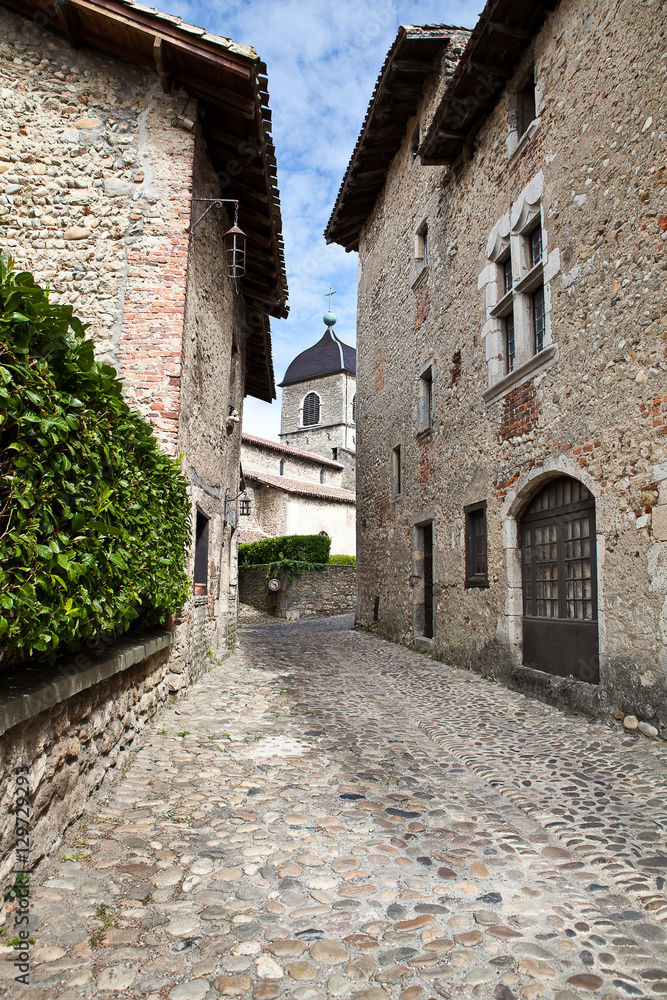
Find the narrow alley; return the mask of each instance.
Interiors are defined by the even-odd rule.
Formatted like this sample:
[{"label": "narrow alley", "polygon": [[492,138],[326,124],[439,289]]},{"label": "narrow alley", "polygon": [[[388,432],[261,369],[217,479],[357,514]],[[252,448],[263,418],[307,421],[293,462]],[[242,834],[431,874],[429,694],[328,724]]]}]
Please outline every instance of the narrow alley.
[{"label": "narrow alley", "polygon": [[32,1000],[121,996],[151,1000],[207,1000],[221,996],[252,998],[398,1000],[486,996],[498,1000],[667,997],[667,805],[664,743],[628,734],[618,726],[567,715],[482,678],[351,629],[349,617],[298,623],[275,622],[247,612],[236,651],[154,718],[135,755],[71,829],[56,854],[35,873],[31,986],[16,985],[11,963],[2,962],[5,997]]}]

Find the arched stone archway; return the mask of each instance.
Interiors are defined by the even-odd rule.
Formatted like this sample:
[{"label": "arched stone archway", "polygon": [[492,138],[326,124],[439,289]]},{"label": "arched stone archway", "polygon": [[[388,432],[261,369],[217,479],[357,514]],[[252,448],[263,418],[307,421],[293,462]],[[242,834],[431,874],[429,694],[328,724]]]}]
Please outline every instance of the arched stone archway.
[{"label": "arched stone archway", "polygon": [[508,494],[500,510],[507,589],[505,613],[498,621],[498,638],[510,645],[516,664],[523,663],[524,638],[523,633],[524,604],[520,530],[521,517],[535,496],[552,481],[566,476],[583,484],[594,498],[596,515],[597,581],[597,611],[600,671],[602,684],[604,678],[603,667],[607,651],[603,593],[603,568],[606,539],[610,521],[613,517],[608,498],[602,494],[599,484],[579,466],[566,457],[562,455],[547,460],[542,467],[532,469],[522,475]]}]

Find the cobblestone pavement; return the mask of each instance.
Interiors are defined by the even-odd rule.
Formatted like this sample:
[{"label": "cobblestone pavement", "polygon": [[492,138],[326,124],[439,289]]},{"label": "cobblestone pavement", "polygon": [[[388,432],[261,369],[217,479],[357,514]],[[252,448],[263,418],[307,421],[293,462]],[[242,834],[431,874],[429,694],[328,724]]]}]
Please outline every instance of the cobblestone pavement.
[{"label": "cobblestone pavement", "polygon": [[664,743],[570,716],[428,657],[350,630],[350,618],[284,624],[247,614],[236,653],[198,680],[186,697],[160,712],[126,772],[104,788],[85,819],[70,830],[56,856],[35,874],[34,913],[38,921],[31,987],[11,985],[12,966],[2,962],[6,996],[30,1000],[121,996],[162,1000],[211,1000],[220,996],[309,1000],[338,996],[366,1000],[488,997],[501,1000],[667,997],[667,756]]}]

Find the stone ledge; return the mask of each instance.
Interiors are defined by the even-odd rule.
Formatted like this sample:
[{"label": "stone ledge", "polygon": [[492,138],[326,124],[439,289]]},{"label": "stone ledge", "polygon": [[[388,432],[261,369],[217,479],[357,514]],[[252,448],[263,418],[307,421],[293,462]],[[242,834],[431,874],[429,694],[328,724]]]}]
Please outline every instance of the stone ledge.
[{"label": "stone ledge", "polygon": [[502,378],[482,393],[482,400],[485,405],[491,405],[497,402],[515,388],[546,369],[558,360],[558,347],[556,343],[546,347],[540,352],[532,357],[526,362]]},{"label": "stone ledge", "polygon": [[146,659],[174,642],[173,632],[161,629],[150,630],[144,639],[119,639],[100,652],[89,650],[80,652],[51,666],[23,665],[2,673],[3,692],[0,696],[0,735],[58,704]]},{"label": "stone ledge", "polygon": [[547,673],[530,667],[519,665],[508,668],[507,672],[503,671],[505,682],[511,687],[529,696],[562,709],[570,709],[596,718],[601,712],[599,687],[588,683]]}]

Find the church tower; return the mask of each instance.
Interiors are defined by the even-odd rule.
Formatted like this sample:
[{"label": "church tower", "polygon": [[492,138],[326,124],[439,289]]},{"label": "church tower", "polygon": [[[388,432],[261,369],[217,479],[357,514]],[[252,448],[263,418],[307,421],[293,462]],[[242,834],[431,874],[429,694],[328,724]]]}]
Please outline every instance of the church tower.
[{"label": "church tower", "polygon": [[356,349],[341,342],[333,330],[337,318],[331,310],[331,291],[328,311],[324,315],[325,333],[317,343],[296,357],[290,364],[280,385],[283,390],[280,439],[283,444],[320,455],[344,465],[343,484],[345,488],[354,490],[356,481],[356,399],[355,395],[356,375]]}]

